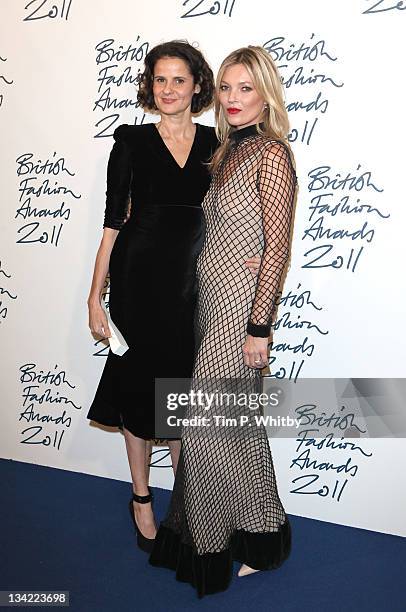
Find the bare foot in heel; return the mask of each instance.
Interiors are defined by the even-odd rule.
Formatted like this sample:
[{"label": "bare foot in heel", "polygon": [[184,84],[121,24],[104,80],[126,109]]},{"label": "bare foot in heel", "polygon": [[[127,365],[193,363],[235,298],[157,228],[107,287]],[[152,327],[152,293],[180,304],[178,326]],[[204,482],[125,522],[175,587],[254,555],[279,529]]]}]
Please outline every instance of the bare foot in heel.
[{"label": "bare foot in heel", "polygon": [[139,504],[133,501],[133,511],[136,522],[138,528],[141,532],[146,538],[155,538],[157,531],[153,513],[150,504]]},{"label": "bare foot in heel", "polygon": [[259,571],[261,570],[254,569],[245,564],[243,564],[240,568],[238,572],[238,576],[242,577]]}]

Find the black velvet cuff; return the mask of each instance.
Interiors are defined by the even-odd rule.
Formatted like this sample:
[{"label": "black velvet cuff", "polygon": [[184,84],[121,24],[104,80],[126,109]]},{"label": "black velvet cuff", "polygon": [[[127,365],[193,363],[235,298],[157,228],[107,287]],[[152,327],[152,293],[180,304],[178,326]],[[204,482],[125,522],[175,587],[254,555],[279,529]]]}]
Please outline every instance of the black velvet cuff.
[{"label": "black velvet cuff", "polygon": [[270,324],[264,325],[258,325],[253,323],[249,320],[247,324],[247,329],[246,327],[247,334],[248,334],[255,337],[268,337],[270,334],[270,330],[271,326]]},{"label": "black velvet cuff", "polygon": [[115,219],[105,219],[104,223],[103,224],[103,228],[107,228],[114,229],[120,231],[123,227],[125,223],[125,220]]}]

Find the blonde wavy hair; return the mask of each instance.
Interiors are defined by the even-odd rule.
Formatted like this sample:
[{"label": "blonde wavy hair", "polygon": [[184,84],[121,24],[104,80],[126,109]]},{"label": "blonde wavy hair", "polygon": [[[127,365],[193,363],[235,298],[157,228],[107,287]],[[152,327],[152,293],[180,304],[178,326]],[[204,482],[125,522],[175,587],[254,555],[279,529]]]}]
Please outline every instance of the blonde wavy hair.
[{"label": "blonde wavy hair", "polygon": [[248,46],[236,50],[229,54],[223,61],[217,75],[215,91],[215,108],[216,132],[220,145],[213,156],[210,165],[210,170],[214,172],[224,158],[229,147],[229,141],[228,137],[232,128],[228,122],[219,101],[220,86],[227,68],[237,64],[242,64],[248,72],[256,90],[266,104],[260,122],[264,124],[262,129],[257,124],[257,132],[271,138],[281,140],[288,144],[287,139],[289,131],[289,121],[284,102],[284,95],[280,75],[274,62],[270,56],[262,47],[254,46]]}]

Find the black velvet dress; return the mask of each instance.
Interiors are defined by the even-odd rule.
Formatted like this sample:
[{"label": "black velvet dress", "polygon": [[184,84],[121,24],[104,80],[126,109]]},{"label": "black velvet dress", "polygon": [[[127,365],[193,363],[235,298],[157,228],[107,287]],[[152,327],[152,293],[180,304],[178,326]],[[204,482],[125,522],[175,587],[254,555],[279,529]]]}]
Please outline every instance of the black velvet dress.
[{"label": "black velvet dress", "polygon": [[[194,141],[185,166],[181,169],[166,146],[154,124],[132,126],[123,124],[114,131],[114,144],[108,161],[106,204],[104,226],[120,230],[113,247],[110,259],[110,315],[131,348],[121,357],[110,351],[92,404],[86,417],[102,424],[112,426],[123,426],[136,436],[146,439],[155,439],[154,414],[154,390],[155,378],[191,378],[195,354],[195,310],[197,293],[196,264],[204,239],[204,217],[201,204],[210,183],[210,178],[207,163],[218,143],[213,128],[197,124]],[[131,204],[130,217],[126,220],[129,200]]]}]

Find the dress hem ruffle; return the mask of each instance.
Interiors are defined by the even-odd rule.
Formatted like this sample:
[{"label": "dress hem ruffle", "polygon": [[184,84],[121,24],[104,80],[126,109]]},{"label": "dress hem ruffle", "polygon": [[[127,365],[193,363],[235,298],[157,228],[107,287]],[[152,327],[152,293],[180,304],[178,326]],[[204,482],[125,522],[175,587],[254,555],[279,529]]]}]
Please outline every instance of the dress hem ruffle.
[{"label": "dress hem ruffle", "polygon": [[233,567],[233,561],[238,561],[258,570],[268,570],[277,568],[289,557],[291,546],[291,528],[287,517],[285,522],[276,532],[254,533],[243,530],[236,530],[232,536],[229,548],[224,551],[199,555],[193,550],[191,546],[181,541],[181,536],[168,527],[161,524],[156,535],[154,547],[149,559],[149,563],[154,566],[167,568],[176,571],[175,577],[178,581],[190,583],[196,590],[199,598],[205,595],[223,591],[227,589],[232,579]]},{"label": "dress hem ruffle", "polygon": [[147,441],[151,441],[158,444],[165,443],[169,440],[172,441],[177,441],[182,439],[174,437],[168,438],[158,438],[152,433],[148,433],[136,431],[130,426],[126,425],[122,420],[113,419],[103,416],[99,416],[96,411],[90,410],[89,411],[86,418],[97,423],[102,426],[118,428],[120,430],[124,433],[124,428],[126,428],[135,436],[143,439]]}]

